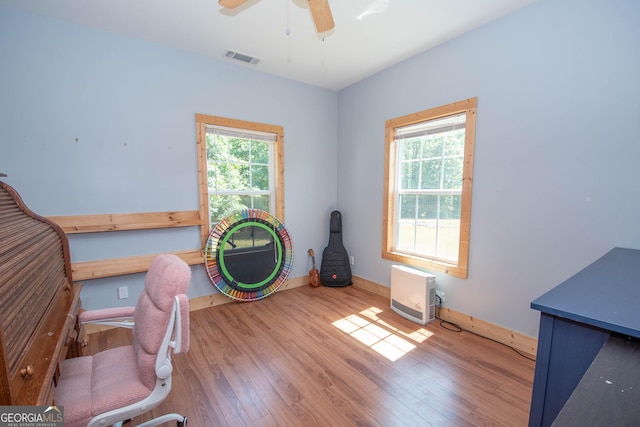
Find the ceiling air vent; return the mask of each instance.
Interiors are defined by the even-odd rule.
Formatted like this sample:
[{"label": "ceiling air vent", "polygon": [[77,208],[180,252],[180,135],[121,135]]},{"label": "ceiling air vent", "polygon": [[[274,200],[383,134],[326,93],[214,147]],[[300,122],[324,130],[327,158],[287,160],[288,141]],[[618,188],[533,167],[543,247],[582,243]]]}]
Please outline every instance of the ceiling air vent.
[{"label": "ceiling air vent", "polygon": [[223,55],[224,57],[232,59],[249,64],[255,65],[259,63],[261,59],[244,54],[230,50],[226,50]]}]

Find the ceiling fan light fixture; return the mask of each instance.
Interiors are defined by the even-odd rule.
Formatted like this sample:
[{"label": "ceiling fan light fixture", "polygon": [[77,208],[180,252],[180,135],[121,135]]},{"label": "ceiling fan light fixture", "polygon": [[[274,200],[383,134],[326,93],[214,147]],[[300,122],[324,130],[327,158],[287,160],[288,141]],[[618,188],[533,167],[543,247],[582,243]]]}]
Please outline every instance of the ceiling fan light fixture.
[{"label": "ceiling fan light fixture", "polygon": [[223,54],[224,57],[242,62],[247,64],[256,65],[262,60],[256,57],[234,51],[227,49]]}]

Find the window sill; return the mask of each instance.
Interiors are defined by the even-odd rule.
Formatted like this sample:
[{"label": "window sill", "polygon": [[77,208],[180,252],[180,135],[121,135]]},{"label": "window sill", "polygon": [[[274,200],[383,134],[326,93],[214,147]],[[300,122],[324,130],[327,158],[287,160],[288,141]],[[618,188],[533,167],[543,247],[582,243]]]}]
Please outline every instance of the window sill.
[{"label": "window sill", "polygon": [[382,251],[382,258],[385,259],[415,267],[438,272],[442,272],[449,275],[460,278],[465,279],[467,278],[467,269],[459,267],[459,264],[449,263],[443,261],[430,259],[398,252],[394,252]]}]

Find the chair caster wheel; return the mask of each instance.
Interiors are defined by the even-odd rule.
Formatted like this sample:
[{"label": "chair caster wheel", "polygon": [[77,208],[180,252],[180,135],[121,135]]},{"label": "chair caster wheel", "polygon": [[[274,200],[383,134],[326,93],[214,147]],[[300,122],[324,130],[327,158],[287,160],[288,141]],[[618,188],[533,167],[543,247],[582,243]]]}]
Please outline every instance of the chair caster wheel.
[{"label": "chair caster wheel", "polygon": [[182,421],[177,421],[177,427],[187,427],[187,417],[184,417]]}]

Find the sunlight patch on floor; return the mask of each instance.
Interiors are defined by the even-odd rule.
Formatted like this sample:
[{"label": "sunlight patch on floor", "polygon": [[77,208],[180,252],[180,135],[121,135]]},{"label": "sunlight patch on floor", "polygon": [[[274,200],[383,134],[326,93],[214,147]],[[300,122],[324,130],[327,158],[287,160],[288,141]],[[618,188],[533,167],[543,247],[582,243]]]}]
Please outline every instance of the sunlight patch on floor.
[{"label": "sunlight patch on floor", "polygon": [[410,340],[420,344],[434,334],[423,327],[409,333],[401,331],[380,319],[377,315],[383,311],[375,307],[371,307],[362,311],[358,314],[353,314],[332,323],[332,325],[392,361],[397,360],[417,347]]}]

